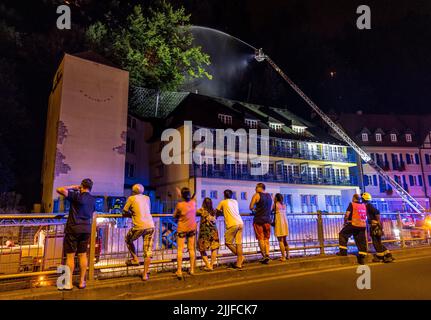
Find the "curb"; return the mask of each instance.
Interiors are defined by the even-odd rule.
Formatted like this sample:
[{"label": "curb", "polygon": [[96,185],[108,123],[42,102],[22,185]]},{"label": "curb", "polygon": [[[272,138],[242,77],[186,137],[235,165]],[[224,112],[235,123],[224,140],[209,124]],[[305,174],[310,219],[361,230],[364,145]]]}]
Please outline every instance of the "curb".
[{"label": "curb", "polygon": [[[346,257],[330,256],[322,256],[293,258],[287,262],[271,261],[270,265],[262,265],[258,262],[252,262],[246,263],[243,270],[230,269],[225,266],[221,266],[213,272],[198,271],[193,277],[184,272],[184,276],[183,280],[177,280],[173,273],[168,272],[156,273],[149,281],[144,282],[138,277],[128,277],[103,280],[96,280],[94,284],[89,284],[85,290],[75,289],[71,291],[58,291],[55,287],[43,288],[37,288],[14,291],[9,293],[5,292],[1,294],[0,300],[90,300],[94,299],[103,300],[119,300],[130,299],[137,295],[145,295],[146,293],[167,290],[179,290],[193,286],[204,286],[210,283],[212,284],[225,281],[245,280],[248,278],[261,277],[267,274],[288,273],[294,274],[300,270],[309,269],[319,270],[337,266],[348,266],[357,264],[356,256],[350,255]],[[414,256],[424,256],[431,255],[431,247],[424,247],[393,250],[392,252],[396,258],[406,258]],[[369,255],[368,262],[370,264],[372,255]]]}]

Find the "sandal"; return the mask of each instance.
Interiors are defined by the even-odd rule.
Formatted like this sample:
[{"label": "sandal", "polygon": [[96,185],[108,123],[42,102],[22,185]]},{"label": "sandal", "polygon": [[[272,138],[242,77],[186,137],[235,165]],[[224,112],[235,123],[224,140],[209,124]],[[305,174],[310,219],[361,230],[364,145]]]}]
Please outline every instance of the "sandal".
[{"label": "sandal", "polygon": [[126,262],[125,262],[127,266],[138,266],[140,265],[139,261],[136,261],[132,259],[128,259],[130,260],[126,260]]}]

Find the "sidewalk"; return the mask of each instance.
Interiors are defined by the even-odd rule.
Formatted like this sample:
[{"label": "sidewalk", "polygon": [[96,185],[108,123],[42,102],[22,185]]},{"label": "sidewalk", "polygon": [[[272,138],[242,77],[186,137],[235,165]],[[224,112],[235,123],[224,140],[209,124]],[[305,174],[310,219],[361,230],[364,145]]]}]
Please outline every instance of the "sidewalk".
[{"label": "sidewalk", "polygon": [[[85,290],[75,288],[71,291],[60,291],[53,287],[27,289],[0,293],[0,300],[19,300],[23,299],[52,300],[92,300],[110,299],[119,300],[145,296],[150,299],[163,292],[195,288],[222,283],[230,283],[241,280],[260,278],[282,274],[293,274],[311,270],[316,270],[344,266],[353,266],[357,264],[355,255],[345,257],[334,256],[294,258],[287,262],[272,260],[269,265],[263,265],[257,262],[246,263],[242,271],[229,268],[225,265],[221,265],[214,272],[197,271],[195,275],[191,276],[184,272],[184,280],[177,280],[173,273],[169,272],[157,273],[152,273],[149,281],[144,282],[138,277],[126,277],[103,280],[97,280],[93,283],[89,284]],[[423,247],[421,248],[412,248],[392,251],[397,259],[431,255],[431,247]],[[373,256],[369,255],[369,264]]]}]

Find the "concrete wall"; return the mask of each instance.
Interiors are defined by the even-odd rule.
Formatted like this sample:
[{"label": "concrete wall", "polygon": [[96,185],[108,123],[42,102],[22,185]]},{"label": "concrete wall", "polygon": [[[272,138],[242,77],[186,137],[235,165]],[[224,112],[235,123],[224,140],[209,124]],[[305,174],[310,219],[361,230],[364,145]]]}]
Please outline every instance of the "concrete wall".
[{"label": "concrete wall", "polygon": [[[51,95],[50,100],[47,129],[47,141],[45,153],[46,164],[44,168],[43,191],[43,199],[44,211],[53,211],[53,199],[57,198],[56,188],[63,185],[78,184],[84,178],[90,178],[94,181],[93,194],[98,195],[123,196],[125,157],[126,130],[128,99],[128,72],[66,54],[61,64],[58,72],[62,74],[62,81]],[[56,140],[56,149],[54,153],[52,139]],[[53,159],[54,167],[49,163]]]}]

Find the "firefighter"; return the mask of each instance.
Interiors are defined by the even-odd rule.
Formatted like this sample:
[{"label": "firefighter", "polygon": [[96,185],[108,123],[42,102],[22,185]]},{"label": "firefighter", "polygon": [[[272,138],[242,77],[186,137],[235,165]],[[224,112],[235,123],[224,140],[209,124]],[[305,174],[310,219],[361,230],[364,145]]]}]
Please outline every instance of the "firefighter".
[{"label": "firefighter", "polygon": [[373,245],[375,249],[376,253],[373,257],[373,262],[383,262],[388,263],[394,260],[389,250],[382,244],[383,228],[380,221],[380,213],[378,209],[370,202],[372,199],[371,195],[365,191],[362,195],[363,202],[366,206],[368,223],[370,226],[370,233]]},{"label": "firefighter", "polygon": [[345,216],[345,223],[343,228],[339,234],[339,251],[336,255],[343,256],[347,256],[347,247],[348,239],[353,235],[358,251],[357,259],[359,264],[365,264],[365,259],[367,255],[366,225],[367,216],[367,212],[365,204],[361,203],[361,198],[359,194],[354,194],[352,200],[347,209]]}]

